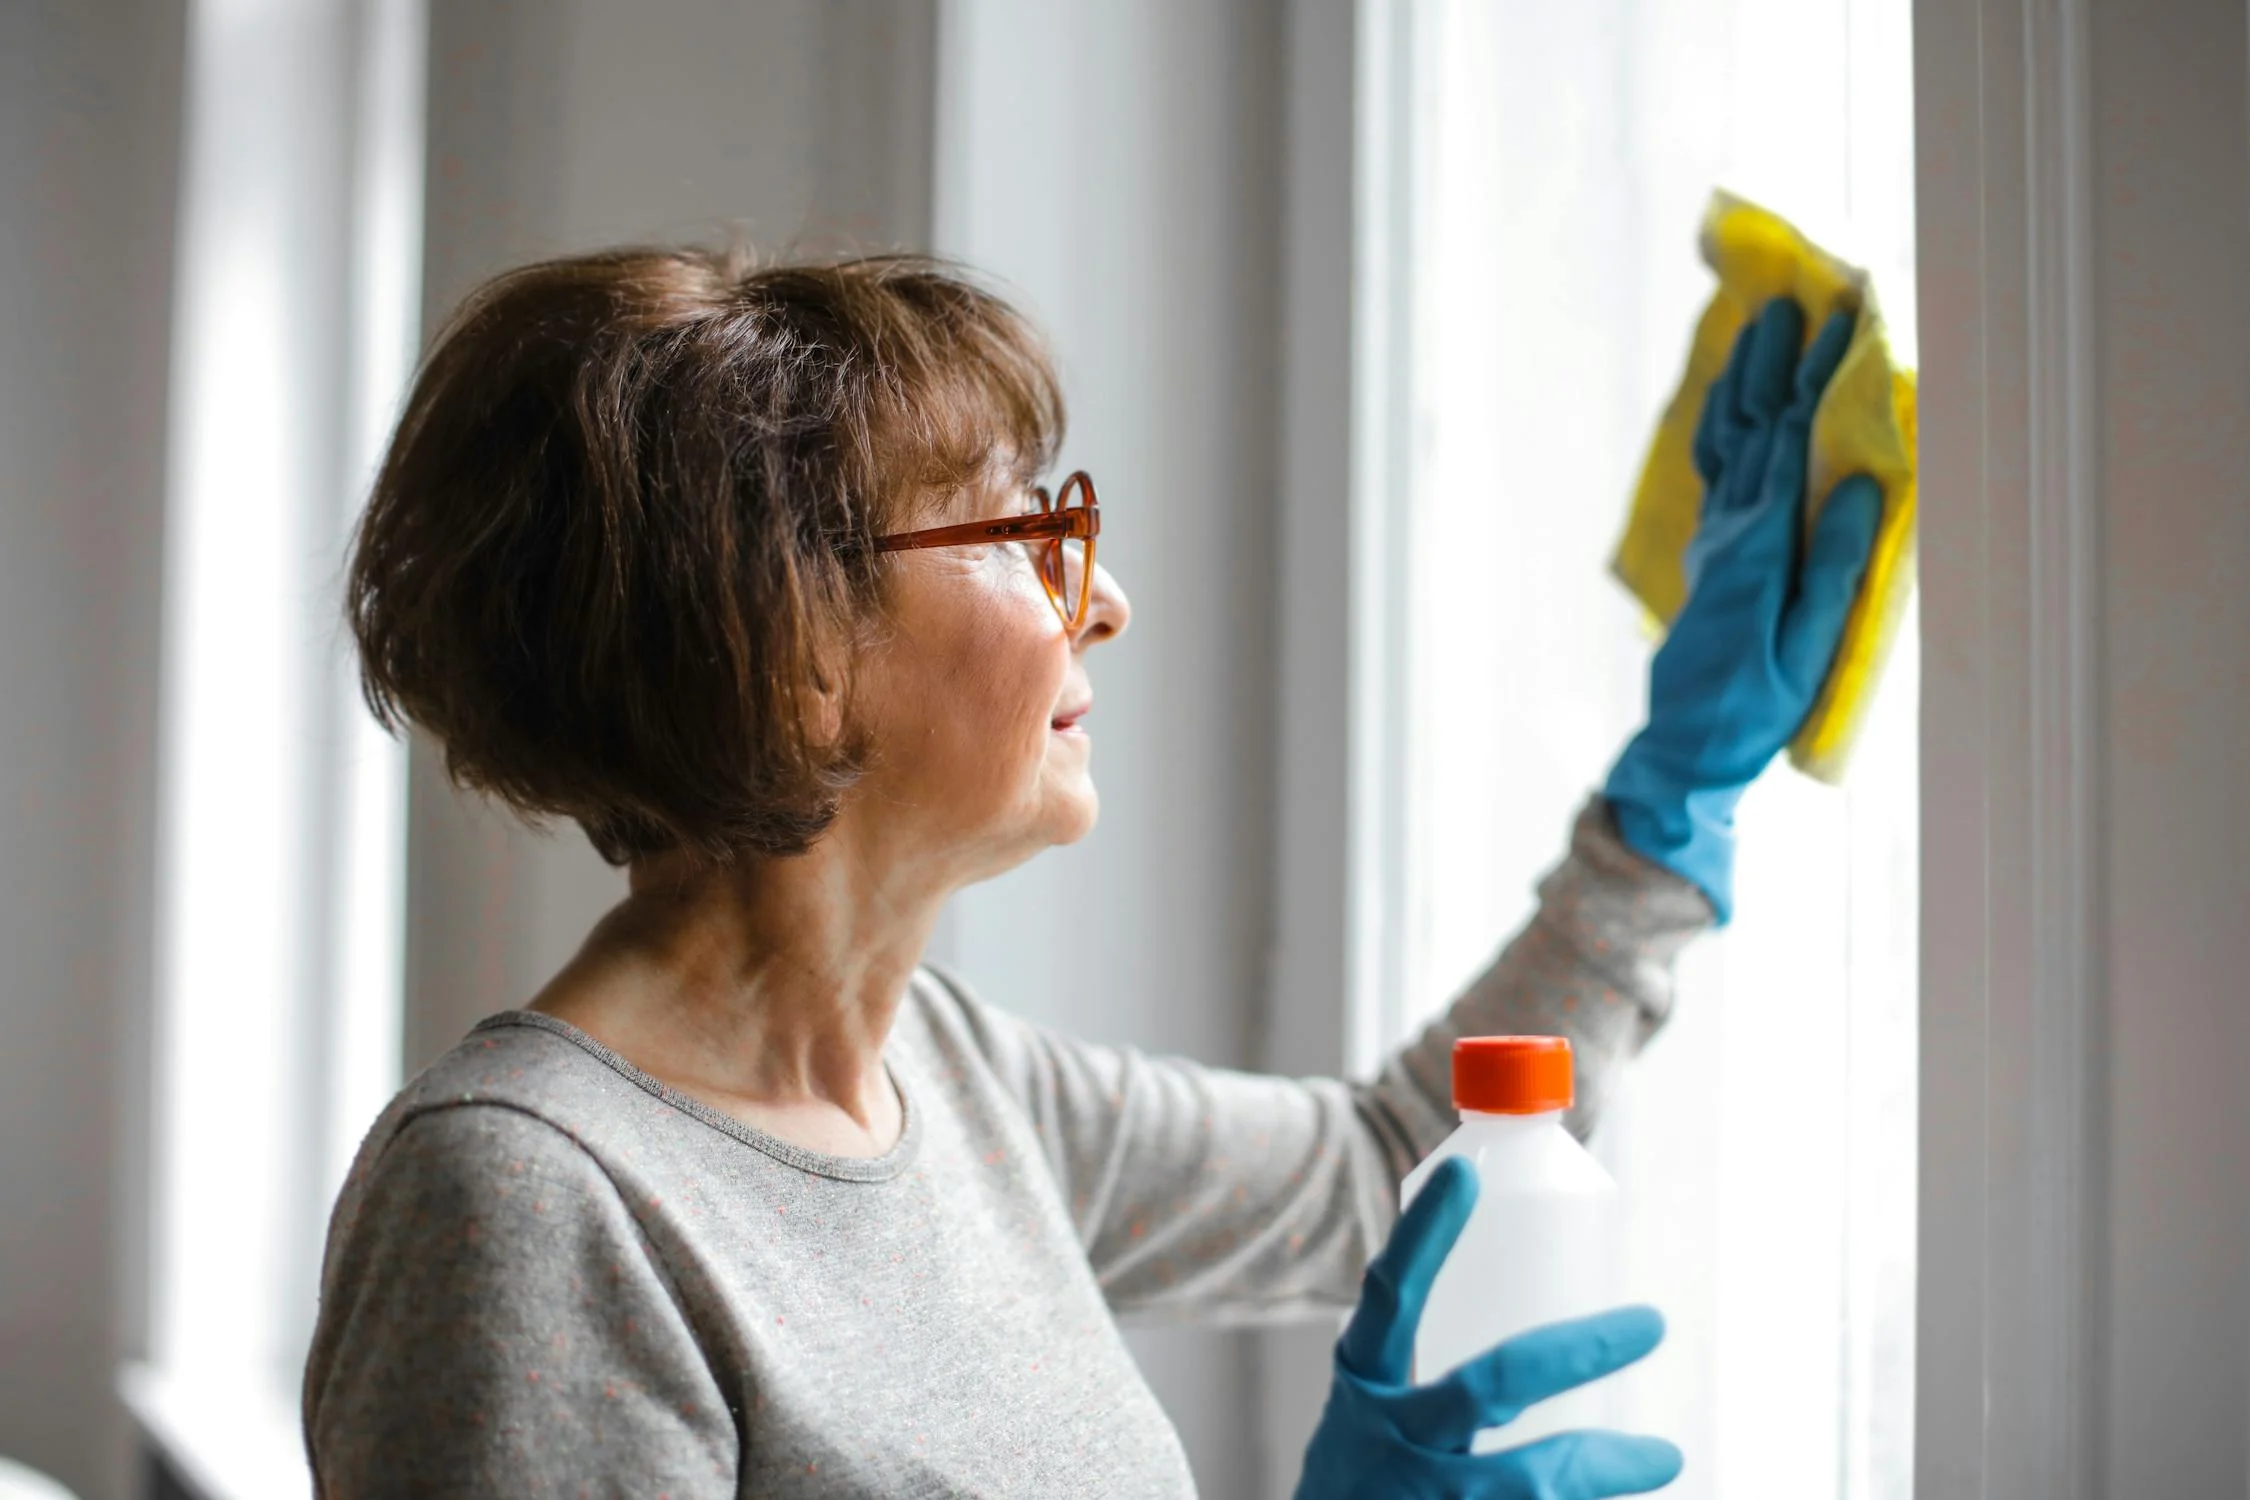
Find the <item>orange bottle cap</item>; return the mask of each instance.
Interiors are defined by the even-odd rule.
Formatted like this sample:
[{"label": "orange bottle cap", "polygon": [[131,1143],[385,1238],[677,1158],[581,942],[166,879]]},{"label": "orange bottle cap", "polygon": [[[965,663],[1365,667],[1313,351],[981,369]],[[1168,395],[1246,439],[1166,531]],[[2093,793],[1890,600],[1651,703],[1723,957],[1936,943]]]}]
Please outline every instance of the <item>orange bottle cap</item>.
[{"label": "orange bottle cap", "polygon": [[1457,1109],[1489,1113],[1534,1114],[1568,1109],[1574,1101],[1574,1069],[1571,1045],[1566,1038],[1551,1036],[1492,1036],[1457,1039],[1452,1053],[1454,1102]]}]

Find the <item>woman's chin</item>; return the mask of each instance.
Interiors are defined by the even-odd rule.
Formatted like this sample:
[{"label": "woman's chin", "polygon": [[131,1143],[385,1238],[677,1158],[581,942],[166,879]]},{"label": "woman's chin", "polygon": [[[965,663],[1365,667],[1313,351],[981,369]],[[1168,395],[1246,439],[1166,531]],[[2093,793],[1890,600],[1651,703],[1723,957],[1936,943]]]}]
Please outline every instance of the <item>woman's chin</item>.
[{"label": "woman's chin", "polygon": [[1080,775],[1073,778],[1074,785],[1058,788],[1048,797],[1048,815],[1043,820],[1049,844],[1055,846],[1077,843],[1093,830],[1099,815],[1099,795],[1090,777]]}]

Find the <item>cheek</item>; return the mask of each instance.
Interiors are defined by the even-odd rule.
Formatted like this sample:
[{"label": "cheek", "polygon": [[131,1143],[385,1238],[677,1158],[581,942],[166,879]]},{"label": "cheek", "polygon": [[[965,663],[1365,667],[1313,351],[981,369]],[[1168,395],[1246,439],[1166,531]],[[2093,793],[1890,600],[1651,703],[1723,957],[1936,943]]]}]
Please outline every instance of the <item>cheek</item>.
[{"label": "cheek", "polygon": [[1003,763],[1030,753],[1043,754],[1053,709],[1067,666],[1067,653],[1020,622],[996,617],[965,633],[962,649],[953,654],[944,675],[947,687],[933,707],[938,716],[960,730],[971,743],[965,747],[999,772]]},{"label": "cheek", "polygon": [[[1002,799],[1045,757],[1051,716],[1069,669],[1069,646],[1036,583],[979,570],[968,577],[939,578],[928,587],[901,593],[895,635],[878,674],[878,690],[888,707],[876,720],[879,744],[897,769],[911,780],[943,782],[956,797],[981,782]],[[1034,593],[1028,600],[1018,584],[1027,582]]]}]

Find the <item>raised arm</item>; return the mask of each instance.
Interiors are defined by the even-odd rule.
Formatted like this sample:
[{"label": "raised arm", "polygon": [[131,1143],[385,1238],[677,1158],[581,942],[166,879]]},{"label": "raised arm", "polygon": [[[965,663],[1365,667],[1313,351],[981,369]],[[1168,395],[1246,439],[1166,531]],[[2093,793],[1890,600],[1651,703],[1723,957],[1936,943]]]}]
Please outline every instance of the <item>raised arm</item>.
[{"label": "raised arm", "polygon": [[1453,1006],[1366,1085],[1250,1074],[1062,1038],[978,1002],[946,980],[938,1020],[1026,1108],[1110,1304],[1123,1316],[1231,1322],[1279,1321],[1352,1304],[1361,1272],[1395,1217],[1398,1180],[1452,1128],[1449,1046],[1459,1034],[1531,1032],[1568,1035],[1581,1056],[1580,1129],[1589,1128],[1622,1063],[1643,1045],[1669,1013],[1673,956],[1712,916],[1697,888],[1624,848],[1598,800],[1580,816],[1569,854],[1543,884],[1539,914]]},{"label": "raised arm", "polygon": [[1488,968],[1409,1044],[1387,1060],[1376,1081],[1357,1095],[1396,1175],[1404,1176],[1456,1126],[1450,1074],[1452,1044],[1458,1037],[1481,1035],[1560,1035],[1572,1040],[1578,1099],[1567,1121],[1580,1138],[1590,1134],[1628,1062],[1653,1036],[1671,1014],[1676,958],[1688,941],[1712,925],[1713,910],[1699,888],[1634,852],[1621,841],[1609,805],[1596,797],[1578,814],[1567,857],[1541,882],[1535,916]]},{"label": "raised arm", "polygon": [[1604,791],[1579,816],[1570,857],[1542,886],[1540,910],[1529,927],[1439,1021],[1388,1065],[1366,1102],[1395,1164],[1417,1162],[1452,1125],[1446,1084],[1451,1043],[1459,1035],[1521,1032],[1570,1036],[1578,1059],[1578,1102],[1571,1125],[1584,1136],[1613,1090],[1620,1064],[1643,1046],[1669,1013],[1673,959],[1688,937],[1731,914],[1735,803],[1803,723],[1828,672],[1866,568],[1884,497],[1864,475],[1844,479],[1808,526],[1807,444],[1814,413],[1854,334],[1854,317],[1838,312],[1806,350],[1802,309],[1781,298],[1746,328],[1702,415],[1694,455],[1708,492],[1688,560],[1689,598],[1652,663],[1648,721],[1616,761]]}]

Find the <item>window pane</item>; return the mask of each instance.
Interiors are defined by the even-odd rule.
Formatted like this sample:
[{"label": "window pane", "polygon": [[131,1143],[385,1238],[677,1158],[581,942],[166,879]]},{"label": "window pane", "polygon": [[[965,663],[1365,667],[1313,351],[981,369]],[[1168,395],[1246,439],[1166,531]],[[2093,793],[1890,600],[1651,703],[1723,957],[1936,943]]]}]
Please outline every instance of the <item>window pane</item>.
[{"label": "window pane", "polygon": [[[1694,237],[1714,185],[1763,201],[1874,273],[1896,346],[1912,360],[1912,142],[1907,0],[1619,0],[1551,8],[1452,0],[1398,9],[1415,104],[1394,160],[1408,184],[1408,478],[1407,635],[1401,974],[1411,1027],[1439,1008],[1530,912],[1532,881],[1556,859],[1570,815],[1640,720],[1651,641],[1606,565],[1657,410],[1678,378],[1694,318],[1711,289]],[[1651,1049],[1596,1144],[1629,1195],[1633,1281],[1672,1318],[1672,1341],[1620,1394],[1631,1422],[1679,1439],[1691,1456],[1680,1494],[1906,1495],[1911,1467],[1917,657],[1910,619],[1844,793],[1778,768],[1744,801],[1736,926],[1689,956],[1676,1021]]]}]

